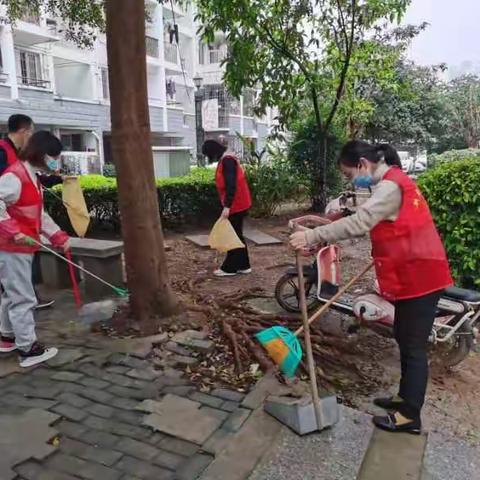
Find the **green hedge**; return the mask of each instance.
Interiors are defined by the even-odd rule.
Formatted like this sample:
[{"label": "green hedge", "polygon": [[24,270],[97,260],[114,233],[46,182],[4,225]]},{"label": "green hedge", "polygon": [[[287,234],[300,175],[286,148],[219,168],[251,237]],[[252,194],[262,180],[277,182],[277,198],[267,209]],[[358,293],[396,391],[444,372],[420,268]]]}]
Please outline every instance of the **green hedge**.
[{"label": "green hedge", "polygon": [[[163,226],[170,227],[185,224],[209,223],[219,215],[221,210],[215,185],[215,170],[195,168],[189,176],[157,180],[157,190]],[[264,164],[258,167],[246,166],[247,176],[252,192],[253,202],[252,215],[260,216],[271,215],[280,204],[291,201],[299,195],[301,183],[297,181],[287,165],[276,163]],[[120,225],[116,179],[97,175],[81,176],[80,180],[86,202],[92,217],[92,228],[99,227],[119,231]],[[46,209],[60,226],[71,233],[71,228],[66,211],[61,200],[61,186],[45,193]]]},{"label": "green hedge", "polygon": [[480,163],[478,158],[473,157],[463,160],[443,163],[421,175],[418,182],[428,201],[434,217],[445,244],[453,274],[458,284],[468,288],[480,287]]},{"label": "green hedge", "polygon": [[[162,220],[164,226],[173,226],[183,223],[196,223],[215,218],[220,212],[220,208],[214,182],[214,171],[206,169],[195,169],[190,176],[163,179],[157,180],[157,189]],[[120,228],[120,221],[117,194],[116,178],[108,178],[98,175],[89,175],[80,177],[81,184],[88,208],[92,216],[92,227],[110,228],[117,232]],[[61,227],[70,230],[70,223],[65,209],[61,201],[61,186],[45,193],[45,203],[47,211]]]},{"label": "green hedge", "polygon": [[475,158],[480,161],[480,149],[464,149],[462,150],[452,150],[446,151],[440,154],[429,155],[428,160],[429,166],[432,167],[437,166],[442,163],[462,160]]}]

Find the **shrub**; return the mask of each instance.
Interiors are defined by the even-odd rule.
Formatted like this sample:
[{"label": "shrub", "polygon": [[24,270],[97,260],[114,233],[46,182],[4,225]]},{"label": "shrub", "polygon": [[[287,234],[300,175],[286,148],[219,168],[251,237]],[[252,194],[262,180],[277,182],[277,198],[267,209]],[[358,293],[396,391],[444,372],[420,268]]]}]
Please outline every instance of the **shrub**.
[{"label": "shrub", "polygon": [[480,287],[480,192],[478,188],[480,184],[480,163],[477,158],[473,157],[464,160],[442,163],[435,168],[428,171],[419,178],[419,185],[428,201],[438,228],[443,238],[454,277],[459,284],[467,288]]},{"label": "shrub", "polygon": [[116,169],[115,165],[111,163],[108,163],[103,166],[103,175],[106,177],[116,177]]},{"label": "shrub", "polygon": [[[161,217],[165,226],[173,226],[188,222],[194,223],[215,218],[220,212],[220,208],[214,182],[214,171],[206,169],[195,169],[189,176],[157,180],[157,187]],[[116,179],[97,175],[80,176],[80,181],[88,208],[92,217],[92,226],[106,227],[118,231],[120,227],[120,219],[118,203]],[[45,193],[45,201],[46,209],[61,227],[70,230],[70,224],[66,210],[62,204],[61,197],[61,185],[52,190]]]},{"label": "shrub", "polygon": [[440,154],[429,155],[428,159],[428,163],[430,167],[434,167],[446,162],[456,161],[468,159],[475,158],[480,161],[480,149],[464,149],[462,150],[452,150],[446,151]]}]

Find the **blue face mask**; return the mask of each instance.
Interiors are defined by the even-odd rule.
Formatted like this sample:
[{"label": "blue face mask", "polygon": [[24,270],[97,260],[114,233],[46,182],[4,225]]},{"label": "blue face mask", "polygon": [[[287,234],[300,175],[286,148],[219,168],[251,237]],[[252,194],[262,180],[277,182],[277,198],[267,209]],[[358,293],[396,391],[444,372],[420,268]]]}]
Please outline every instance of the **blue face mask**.
[{"label": "blue face mask", "polygon": [[52,158],[48,158],[47,162],[46,163],[48,168],[52,171],[57,171],[59,170],[59,166],[58,161]]},{"label": "blue face mask", "polygon": [[365,189],[370,188],[373,184],[373,179],[371,175],[360,175],[355,177],[353,181],[353,185],[357,188],[363,188]]}]

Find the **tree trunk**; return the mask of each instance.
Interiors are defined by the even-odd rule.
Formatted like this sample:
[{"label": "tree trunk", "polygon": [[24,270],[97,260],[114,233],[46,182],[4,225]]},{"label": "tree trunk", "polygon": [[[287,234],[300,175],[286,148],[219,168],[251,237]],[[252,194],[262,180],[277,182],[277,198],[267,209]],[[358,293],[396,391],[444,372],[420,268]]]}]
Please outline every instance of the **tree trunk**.
[{"label": "tree trunk", "polygon": [[328,147],[328,140],[327,135],[323,132],[319,133],[318,150],[318,158],[315,171],[315,177],[314,181],[315,191],[312,200],[312,208],[314,212],[324,213],[327,203],[327,194],[326,190],[327,180],[327,169]]},{"label": "tree trunk", "polygon": [[143,0],[106,0],[107,44],[111,106],[112,140],[112,153],[118,176],[118,192],[128,280],[132,313],[144,334],[156,332],[161,321],[177,311],[178,303],[169,282],[153,165],[147,87],[145,32],[145,6]]}]

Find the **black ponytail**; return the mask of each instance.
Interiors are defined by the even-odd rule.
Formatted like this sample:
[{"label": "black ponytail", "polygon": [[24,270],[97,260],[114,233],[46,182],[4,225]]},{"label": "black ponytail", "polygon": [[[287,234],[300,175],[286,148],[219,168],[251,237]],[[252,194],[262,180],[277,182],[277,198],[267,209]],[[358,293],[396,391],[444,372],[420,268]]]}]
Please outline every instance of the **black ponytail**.
[{"label": "black ponytail", "polygon": [[339,159],[339,163],[343,164],[349,167],[358,167],[360,164],[360,159],[364,158],[373,163],[378,163],[384,160],[386,164],[390,166],[397,166],[401,168],[401,161],[397,151],[391,146],[387,144],[381,144],[373,145],[363,141],[353,140],[346,143],[342,149]]},{"label": "black ponytail", "polygon": [[386,144],[377,144],[375,147],[380,160],[383,159],[387,165],[392,166],[397,166],[402,168],[402,165],[400,157],[396,149],[391,146],[392,145]]}]

